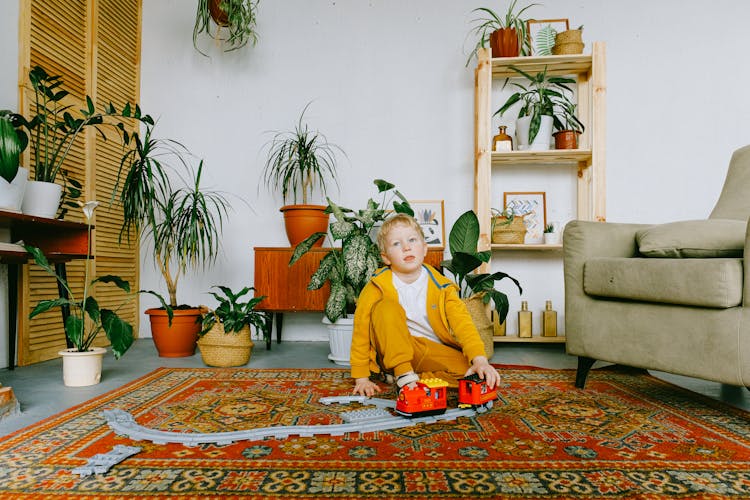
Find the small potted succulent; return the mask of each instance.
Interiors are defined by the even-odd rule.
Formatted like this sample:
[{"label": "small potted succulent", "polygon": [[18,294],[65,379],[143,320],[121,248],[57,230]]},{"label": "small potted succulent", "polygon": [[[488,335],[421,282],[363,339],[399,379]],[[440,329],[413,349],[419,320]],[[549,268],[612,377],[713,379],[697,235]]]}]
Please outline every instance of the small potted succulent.
[{"label": "small potted succulent", "polygon": [[263,313],[254,309],[265,297],[254,297],[242,302],[241,298],[254,289],[253,287],[245,287],[236,293],[226,286],[216,286],[222,293],[209,292],[220,303],[215,310],[207,310],[202,317],[200,337],[198,343],[204,363],[210,366],[225,367],[242,366],[248,363],[254,345],[252,341],[251,326],[255,327],[256,331],[265,331],[265,317]]},{"label": "small potted succulent", "polygon": [[[327,184],[332,181],[338,188],[336,165],[336,153],[345,154],[339,146],[328,142],[325,136],[318,131],[312,131],[304,121],[304,116],[310,104],[307,104],[301,114],[294,131],[277,131],[268,145],[268,158],[264,167],[262,181],[269,190],[277,190],[281,192],[284,205],[279,209],[284,215],[286,233],[291,246],[295,246],[312,234],[325,231],[328,225],[329,215],[325,205],[314,204],[313,196],[316,191],[327,197]],[[322,245],[322,238],[316,245]]]},{"label": "small potted succulent", "polygon": [[516,57],[520,55],[527,55],[531,52],[527,33],[526,20],[521,17],[526,10],[539,4],[531,4],[516,11],[517,0],[511,0],[507,11],[503,18],[491,9],[484,7],[477,8],[472,11],[478,13],[479,17],[472,21],[474,25],[470,33],[478,37],[476,44],[467,61],[466,66],[476,56],[478,49],[490,46],[493,58],[498,57]]},{"label": "small potted succulent", "polygon": [[[225,52],[233,51],[246,46],[249,42],[254,46],[257,42],[258,36],[256,31],[257,19],[257,12],[259,0],[198,0],[195,22],[193,32],[193,43],[196,50],[203,55],[208,56],[198,46],[198,37],[202,32],[213,38],[221,41]],[[226,30],[227,35],[222,38],[222,30]]]}]

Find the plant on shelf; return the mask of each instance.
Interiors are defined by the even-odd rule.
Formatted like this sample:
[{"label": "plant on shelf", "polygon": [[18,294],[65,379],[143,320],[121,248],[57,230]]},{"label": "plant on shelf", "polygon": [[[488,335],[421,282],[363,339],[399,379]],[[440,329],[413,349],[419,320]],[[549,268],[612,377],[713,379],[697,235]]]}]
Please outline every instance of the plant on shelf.
[{"label": "plant on shelf", "polygon": [[[511,0],[507,11],[503,18],[491,9],[484,7],[476,8],[472,12],[480,13],[478,17],[472,21],[474,25],[469,34],[479,37],[466,63],[467,66],[480,48],[485,48],[489,44],[492,49],[492,57],[527,55],[531,52],[527,34],[526,20],[521,17],[527,9],[539,5],[534,3],[522,8],[516,12],[517,0]],[[507,44],[507,48],[500,48],[500,39],[504,41],[503,45]]]},{"label": "plant on shelf", "polygon": [[527,230],[524,220],[525,214],[515,214],[512,208],[506,208],[502,211],[495,208],[491,208],[491,215],[492,213],[490,228],[492,243],[507,244],[523,244]]},{"label": "plant on shelf", "polygon": [[555,138],[556,149],[574,149],[578,147],[578,136],[584,132],[585,127],[576,114],[576,109],[577,105],[570,101],[564,93],[562,97],[555,104],[554,128],[557,131],[553,134]]},{"label": "plant on shelf", "polygon": [[[303,110],[294,131],[277,131],[268,145],[268,158],[264,167],[262,181],[268,189],[280,191],[285,205],[289,200],[292,204],[283,206],[281,210],[284,214],[287,235],[292,246],[296,245],[311,234],[325,230],[329,218],[324,205],[311,205],[312,197],[316,191],[327,197],[327,184],[331,181],[338,187],[336,164],[336,153],[345,154],[339,146],[328,142],[325,136],[318,131],[311,131],[304,121],[304,115],[310,105],[309,102]],[[296,224],[313,218],[316,222],[310,227],[296,227]]]},{"label": "plant on shelf", "polygon": [[[144,237],[152,242],[154,260],[164,279],[169,298],[168,302],[159,296],[161,307],[145,311],[151,316],[153,337],[174,334],[172,313],[181,318],[179,323],[189,328],[184,337],[191,339],[193,353],[200,324],[200,312],[197,308],[178,304],[177,287],[180,277],[191,269],[203,267],[213,262],[218,255],[224,218],[228,212],[229,203],[222,193],[201,187],[204,164],[201,160],[196,172],[187,160],[188,150],[179,142],[154,138],[152,126],[147,126],[143,137],[136,136],[134,149],[123,157],[113,193],[113,200],[118,197],[123,207],[123,221],[119,238]],[[176,159],[185,172],[179,173],[169,159]],[[170,177],[170,172],[184,184],[176,188]],[[174,356],[193,355],[189,348]]]},{"label": "plant on shelf", "polygon": [[554,229],[555,231],[554,225],[550,224],[546,224],[544,227],[544,234],[550,234],[555,232]]},{"label": "plant on shelf", "polygon": [[[337,205],[330,200],[326,210],[334,216],[335,220],[330,223],[330,234],[333,241],[341,243],[341,248],[331,248],[322,259],[318,268],[312,276],[308,286],[308,290],[317,290],[327,282],[332,286],[325,308],[325,315],[331,323],[354,312],[359,294],[371,275],[381,264],[380,251],[370,235],[376,225],[385,220],[390,209],[397,213],[406,213],[413,216],[414,212],[405,197],[391,183],[377,178],[374,183],[382,197],[379,202],[370,198],[364,209],[354,210]],[[326,237],[327,232],[319,232],[310,236],[295,247],[290,263],[292,265],[311,249],[315,243]]]},{"label": "plant on shelf", "polygon": [[243,301],[242,297],[255,288],[245,287],[235,294],[230,288],[223,286],[217,286],[221,293],[208,292],[220,303],[216,309],[207,311],[203,316],[202,321],[201,337],[198,342],[203,360],[209,366],[243,366],[249,361],[253,346],[250,326],[254,326],[257,331],[265,332],[265,314],[254,309],[265,297],[255,297]]},{"label": "plant on shelf", "polygon": [[[257,21],[257,12],[259,0],[198,0],[198,4],[193,32],[193,46],[201,55],[208,56],[198,48],[198,37],[201,33],[205,33],[211,37],[223,41],[225,53],[244,47],[250,42],[255,46],[258,38],[256,29]],[[220,33],[223,28],[229,32],[226,37],[220,39]]]},{"label": "plant on shelf", "polygon": [[20,162],[20,156],[28,144],[28,136],[21,130],[19,130],[14,126],[11,112],[7,110],[0,110],[0,176],[9,183],[14,180],[19,170]]},{"label": "plant on shelf", "polygon": [[[69,92],[61,88],[63,81],[60,75],[49,75],[41,66],[34,66],[27,75],[35,94],[30,119],[14,113],[13,118],[28,135],[33,164],[33,180],[38,182],[53,183],[61,176],[67,192],[59,194],[76,199],[80,194],[82,187],[80,183],[71,177],[63,167],[73,146],[80,135],[88,127],[95,127],[103,139],[108,139],[100,127],[107,126],[117,130],[123,144],[128,147],[137,131],[130,132],[125,125],[125,120],[134,119],[146,124],[153,124],[153,119],[148,115],[143,115],[138,105],[132,106],[128,103],[118,111],[111,102],[101,111],[97,111],[93,101],[89,96],[85,96],[85,108],[73,111]],[[74,202],[66,202],[63,197],[63,205],[76,206]],[[51,217],[55,213],[39,215]]]},{"label": "plant on shelf", "polygon": [[[515,284],[522,295],[522,289],[518,280],[503,272],[498,271],[493,273],[474,273],[482,264],[489,262],[491,255],[491,250],[482,251],[478,250],[480,231],[479,221],[475,213],[471,210],[462,214],[452,226],[449,236],[449,243],[450,259],[444,260],[441,264],[445,270],[450,272],[459,288],[461,298],[469,298],[473,296],[480,295],[485,305],[492,301],[501,323],[505,320],[509,309],[509,302],[506,294],[495,288],[495,282],[508,278]],[[510,214],[511,220],[514,215]]]},{"label": "plant on shelf", "polygon": [[[528,85],[516,82],[510,83],[518,90],[510,95],[505,102],[494,114],[502,116],[511,106],[519,102],[523,103],[518,114],[519,119],[526,117],[530,118],[528,133],[528,144],[532,143],[541,129],[543,116],[548,116],[550,121],[554,123],[555,105],[568,101],[565,92],[572,94],[572,90],[568,85],[577,82],[573,78],[561,76],[548,75],[546,66],[542,71],[532,75],[515,66],[510,66],[510,68],[528,81]],[[510,79],[506,79],[503,89],[507,85]]]}]

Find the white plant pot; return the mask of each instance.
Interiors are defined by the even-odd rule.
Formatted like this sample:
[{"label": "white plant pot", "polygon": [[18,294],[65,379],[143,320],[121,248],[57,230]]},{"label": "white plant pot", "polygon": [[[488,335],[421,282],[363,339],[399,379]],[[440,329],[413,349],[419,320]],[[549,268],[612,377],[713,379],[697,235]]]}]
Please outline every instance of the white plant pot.
[{"label": "white plant pot", "polygon": [[518,118],[516,122],[516,133],[518,148],[519,150],[542,151],[551,149],[551,145],[553,128],[553,117],[544,115],[541,117],[540,128],[532,143],[529,145],[529,129],[531,120],[530,116]]},{"label": "white plant pot", "polygon": [[19,167],[16,175],[12,182],[7,182],[4,178],[0,177],[0,210],[15,212],[20,212],[28,180],[29,170],[23,167]]},{"label": "white plant pot", "polygon": [[353,328],[353,318],[340,318],[335,323],[331,323],[327,318],[323,318],[323,323],[327,326],[329,333],[329,340],[330,352],[328,359],[341,366],[350,366],[350,356]]},{"label": "white plant pot", "polygon": [[98,384],[101,380],[102,366],[102,359],[107,350],[100,347],[92,347],[88,352],[78,352],[74,348],[63,350],[58,353],[63,358],[63,377],[64,385],[70,387],[80,387],[94,385]]},{"label": "white plant pot", "polygon": [[554,233],[544,233],[544,243],[547,244],[558,244],[560,241],[560,233],[556,233],[552,232]]},{"label": "white plant pot", "polygon": [[22,211],[24,214],[48,218],[54,218],[58,210],[60,201],[62,194],[62,186],[54,183],[35,181],[29,181],[26,187],[26,191],[22,205]]}]

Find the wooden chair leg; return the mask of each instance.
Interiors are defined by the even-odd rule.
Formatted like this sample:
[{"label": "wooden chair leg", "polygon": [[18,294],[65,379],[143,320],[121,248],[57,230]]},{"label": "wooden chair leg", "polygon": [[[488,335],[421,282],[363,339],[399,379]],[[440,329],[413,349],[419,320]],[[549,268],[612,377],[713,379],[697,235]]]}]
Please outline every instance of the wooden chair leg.
[{"label": "wooden chair leg", "polygon": [[578,356],[578,365],[576,374],[575,385],[576,388],[583,389],[589,372],[596,360],[594,359],[583,356]]}]

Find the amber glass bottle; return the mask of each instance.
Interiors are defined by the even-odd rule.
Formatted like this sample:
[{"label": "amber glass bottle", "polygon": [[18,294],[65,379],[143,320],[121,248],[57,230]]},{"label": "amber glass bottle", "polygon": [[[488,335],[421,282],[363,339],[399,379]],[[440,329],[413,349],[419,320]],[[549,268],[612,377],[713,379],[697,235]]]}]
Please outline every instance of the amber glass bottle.
[{"label": "amber glass bottle", "polygon": [[495,152],[504,152],[513,150],[513,144],[512,137],[506,133],[506,125],[500,125],[498,134],[493,137],[492,145],[493,144],[492,150]]}]

